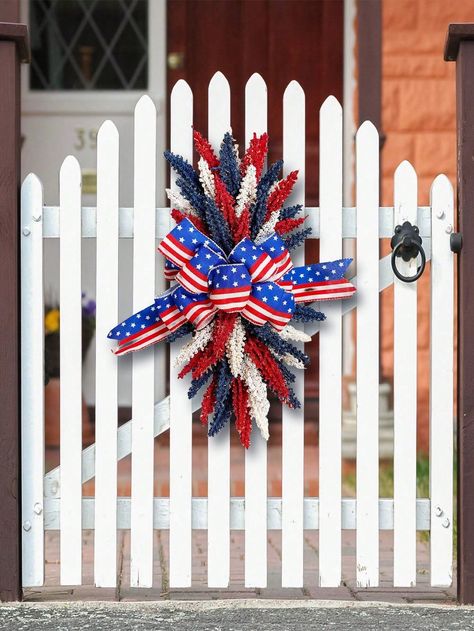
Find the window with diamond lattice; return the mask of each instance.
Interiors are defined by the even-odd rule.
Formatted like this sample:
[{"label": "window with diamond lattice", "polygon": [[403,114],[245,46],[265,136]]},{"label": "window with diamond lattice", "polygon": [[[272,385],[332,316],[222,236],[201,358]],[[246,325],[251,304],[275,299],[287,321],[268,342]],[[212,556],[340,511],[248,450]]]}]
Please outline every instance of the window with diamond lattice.
[{"label": "window with diamond lattice", "polygon": [[35,90],[142,90],[148,88],[148,0],[29,0],[32,59],[30,74],[30,89]]}]

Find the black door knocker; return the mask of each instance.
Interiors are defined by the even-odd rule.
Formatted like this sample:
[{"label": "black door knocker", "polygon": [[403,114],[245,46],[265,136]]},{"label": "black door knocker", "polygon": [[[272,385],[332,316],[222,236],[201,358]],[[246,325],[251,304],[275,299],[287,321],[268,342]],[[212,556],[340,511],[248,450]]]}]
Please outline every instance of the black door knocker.
[{"label": "black door knocker", "polygon": [[[405,221],[402,225],[397,225],[391,240],[391,246],[392,250],[391,261],[392,270],[397,278],[402,281],[408,283],[414,282],[420,278],[424,271],[426,263],[426,258],[424,250],[422,246],[422,239],[419,233],[419,229],[416,225],[412,225],[409,221]],[[416,274],[412,276],[405,276],[401,274],[396,265],[396,258],[400,257],[406,262],[417,258],[419,253],[421,260],[421,264],[418,268]]]}]

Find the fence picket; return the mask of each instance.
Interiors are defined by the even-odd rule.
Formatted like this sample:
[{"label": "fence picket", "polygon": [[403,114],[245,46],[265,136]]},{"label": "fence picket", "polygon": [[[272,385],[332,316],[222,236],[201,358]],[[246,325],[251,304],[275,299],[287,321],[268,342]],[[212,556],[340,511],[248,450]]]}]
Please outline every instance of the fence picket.
[{"label": "fence picket", "polygon": [[[215,436],[209,438],[208,445],[208,587],[227,587],[229,583],[230,571],[230,444],[229,423]],[[217,152],[225,132],[230,131],[230,85],[222,73],[218,72],[210,80],[208,95],[208,134],[210,142]]]},{"label": "fence picket", "polygon": [[[304,411],[283,409],[282,498],[267,498],[267,444],[254,429],[251,449],[245,453],[245,498],[230,498],[230,426],[208,442],[208,498],[192,498],[192,412],[199,407],[199,396],[190,402],[186,396],[190,379],[178,380],[175,362],[183,341],[170,345],[170,397],[155,403],[155,353],[152,348],[132,356],[132,421],[117,428],[117,364],[105,337],[118,316],[118,238],[134,238],[134,311],[152,303],[155,293],[155,239],[163,236],[171,219],[156,207],[156,109],[147,95],[138,101],[135,112],[134,209],[119,209],[119,142],[117,128],[108,120],[98,133],[98,208],[81,208],[81,172],[76,158],[68,156],[60,169],[60,207],[43,207],[41,182],[32,174],[24,181],[21,194],[22,512],[22,567],[24,587],[41,586],[44,581],[44,530],[60,530],[60,584],[77,586],[82,580],[82,529],[95,529],[94,564],[95,585],[105,587],[116,586],[116,529],[131,529],[131,587],[153,586],[153,529],[170,529],[170,587],[190,587],[192,582],[192,529],[208,529],[208,586],[228,587],[230,576],[230,529],[245,530],[245,587],[267,586],[267,531],[282,530],[282,586],[302,587],[304,529],[319,530],[319,585],[338,586],[341,580],[341,529],[356,529],[357,586],[375,587],[379,580],[379,530],[394,530],[394,587],[416,585],[416,530],[430,530],[431,585],[444,587],[452,584],[453,492],[453,389],[454,279],[450,235],[454,220],[452,185],[441,175],[431,185],[431,207],[417,207],[417,176],[409,162],[402,162],[395,173],[394,209],[378,207],[378,133],[370,122],[363,123],[356,136],[357,208],[342,209],[342,109],[334,97],[327,98],[320,110],[320,209],[310,209],[311,223],[320,239],[320,261],[342,256],[342,237],[358,239],[364,246],[357,249],[357,295],[344,303],[323,303],[328,321],[306,326],[306,332],[320,333],[320,498],[304,498]],[[394,499],[378,499],[379,292],[391,284],[390,256],[379,259],[379,241],[405,220],[419,224],[428,261],[431,257],[430,499],[416,498],[417,287],[394,279]],[[60,325],[61,331],[60,466],[44,475],[44,328],[43,245],[44,237],[60,238]],[[82,451],[82,373],[81,238],[97,236],[96,444]],[[357,307],[357,500],[341,498],[342,316]],[[283,155],[286,173],[297,168],[300,175],[290,203],[305,203],[305,95],[295,80],[285,90],[283,105]],[[187,83],[179,80],[171,94],[171,150],[192,162],[193,95]],[[230,124],[230,88],[225,76],[216,72],[209,85],[209,138],[216,151]],[[267,129],[267,88],[261,76],[255,73],[246,85],[245,141]],[[154,437],[170,428],[170,498],[154,498]],[[132,453],[132,498],[117,498],[117,460]],[[82,498],[82,483],[96,476],[95,498]],[[304,375],[296,375],[295,393],[304,405]],[[416,264],[396,260],[401,273],[415,274]],[[304,264],[304,248],[292,253],[294,265]],[[177,186],[172,172],[171,187]]]},{"label": "fence picket", "polygon": [[[303,534],[304,470],[304,374],[298,371],[293,389],[301,404],[301,409],[290,409],[286,406],[282,406],[282,587],[303,587]],[[305,94],[299,83],[293,80],[286,88],[283,99],[283,157],[285,175],[294,169],[299,171],[298,179],[291,197],[291,204],[305,204]],[[295,266],[304,265],[304,247],[300,247],[292,253],[292,259]]]},{"label": "fence picket", "polygon": [[[319,534],[319,582],[322,587],[334,587],[339,585],[341,580],[341,431],[342,409],[342,314],[340,302],[324,303],[322,309],[327,317],[320,330],[320,351],[319,460],[320,515]],[[332,260],[342,257],[342,108],[336,99],[330,95],[323,103],[320,114],[320,261]]]},{"label": "fence picket", "polygon": [[[267,443],[258,430],[254,425],[252,433],[251,446],[245,453],[245,586],[265,588],[267,583]],[[256,73],[251,76],[246,85],[245,100],[245,137],[247,147],[254,132],[259,135],[267,131],[267,88],[263,78]]]},{"label": "fence picket", "polygon": [[361,587],[374,587],[378,585],[379,575],[379,549],[378,490],[379,466],[378,456],[379,390],[379,272],[378,268],[379,254],[378,227],[379,201],[379,138],[377,130],[371,122],[365,121],[356,134],[357,240],[363,247],[357,247],[357,424],[357,511],[356,552],[357,584]]},{"label": "fence picket", "polygon": [[82,435],[82,310],[81,287],[81,173],[78,161],[72,156],[68,156],[63,162],[60,172],[60,329],[61,333],[60,350],[60,443],[61,489],[60,508],[61,512],[60,535],[60,581],[62,585],[80,585],[82,577],[82,536],[81,513],[82,488],[81,479]]},{"label": "fence picket", "polygon": [[[191,587],[192,575],[192,532],[191,513],[192,491],[192,406],[187,394],[191,378],[178,379],[179,367],[176,366],[176,359],[182,346],[182,339],[170,345],[170,537],[169,541],[170,557],[170,587]],[[193,143],[192,134],[193,112],[193,96],[189,86],[185,81],[179,80],[172,90],[170,104],[171,151],[182,156],[192,164],[193,160]],[[172,170],[171,177],[171,187],[176,190],[176,175]]]},{"label": "fence picket", "polygon": [[34,174],[29,174],[23,183],[21,191],[21,263],[22,271],[21,294],[21,421],[22,531],[22,574],[23,586],[42,586],[44,581],[44,522],[43,499],[44,455],[44,328],[43,261],[43,194],[41,182]]},{"label": "fence picket", "polygon": [[[417,283],[404,283],[394,277],[394,586],[415,586],[416,580],[416,437],[417,412]],[[404,161],[397,168],[394,178],[394,227],[408,220],[414,225],[417,220],[417,176],[410,162]],[[399,257],[396,264],[403,275],[410,276],[416,273],[417,265],[416,261],[405,263]]]},{"label": "fence picket", "polygon": [[453,328],[454,318],[453,308],[454,302],[454,293],[453,254],[450,248],[450,232],[454,225],[452,185],[443,174],[434,179],[431,189],[432,225],[431,301],[431,360],[430,403],[430,487],[431,509],[430,558],[430,574],[432,586],[448,586],[452,584],[453,540],[453,361],[449,359],[452,355],[454,332]]},{"label": "fence picket", "polygon": [[119,137],[117,129],[111,121],[105,121],[100,129],[97,138],[97,201],[96,326],[96,398],[95,419],[96,447],[94,568],[95,584],[99,587],[115,587],[117,575],[117,500],[117,431],[118,419],[117,404],[118,396],[117,373],[117,358],[112,354],[106,335],[118,318],[118,273]]},{"label": "fence picket", "polygon": [[[154,347],[133,354],[132,375],[132,470],[131,493],[131,549],[130,572],[132,587],[151,587],[153,578],[153,500],[154,478],[154,435],[153,431],[154,409]],[[155,215],[156,131],[156,109],[150,97],[142,96],[135,107],[134,138],[134,239],[133,262],[133,308],[135,312],[153,303],[155,291]]]}]

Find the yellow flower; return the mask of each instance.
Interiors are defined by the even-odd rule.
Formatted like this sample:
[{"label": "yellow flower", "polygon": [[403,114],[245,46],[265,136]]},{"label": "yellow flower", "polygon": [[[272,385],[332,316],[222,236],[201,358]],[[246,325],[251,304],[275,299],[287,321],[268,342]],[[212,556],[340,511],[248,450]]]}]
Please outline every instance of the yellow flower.
[{"label": "yellow flower", "polygon": [[56,333],[59,329],[60,314],[59,309],[52,309],[46,314],[45,319],[45,325],[46,333]]}]

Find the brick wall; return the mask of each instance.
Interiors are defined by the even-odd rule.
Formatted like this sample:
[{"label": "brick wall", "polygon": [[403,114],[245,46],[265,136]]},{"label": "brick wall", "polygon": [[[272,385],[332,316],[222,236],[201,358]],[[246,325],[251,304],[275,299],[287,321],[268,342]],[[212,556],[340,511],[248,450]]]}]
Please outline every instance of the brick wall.
[{"label": "brick wall", "polygon": [[[387,139],[382,154],[382,205],[393,204],[393,173],[400,161],[406,159],[412,163],[419,175],[419,205],[429,204],[429,188],[434,177],[442,171],[455,183],[456,138],[455,133],[455,65],[443,61],[443,47],[448,24],[452,22],[474,22],[474,2],[470,0],[383,0],[382,107],[382,126]],[[418,402],[420,420],[418,438],[419,449],[426,451],[428,446],[429,360],[429,303],[428,296],[429,274],[425,274],[419,283],[419,330],[418,334],[419,356],[418,375],[419,379]],[[387,290],[382,297],[382,368],[384,376],[390,379],[393,375],[393,290]]]}]

